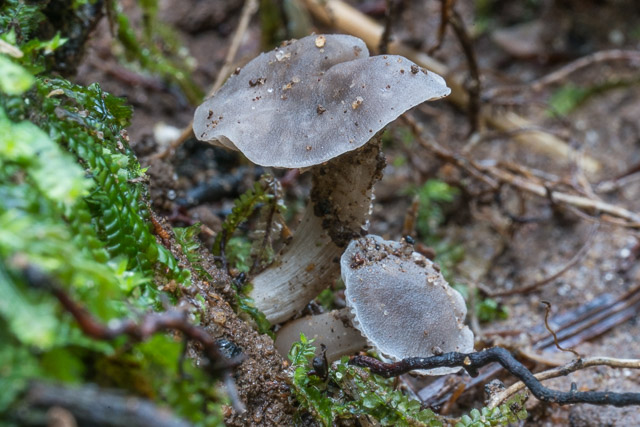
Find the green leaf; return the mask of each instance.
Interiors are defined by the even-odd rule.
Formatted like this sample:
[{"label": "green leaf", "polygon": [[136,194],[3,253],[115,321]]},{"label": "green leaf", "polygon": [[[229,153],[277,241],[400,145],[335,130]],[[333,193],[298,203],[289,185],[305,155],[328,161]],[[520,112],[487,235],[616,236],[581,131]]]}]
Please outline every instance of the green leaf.
[{"label": "green leaf", "polygon": [[83,376],[86,372],[86,368],[83,362],[71,349],[65,348],[56,348],[44,353],[40,358],[40,365],[47,377],[69,383],[78,383],[82,382]]},{"label": "green leaf", "polygon": [[29,72],[19,65],[16,64],[4,55],[0,54],[0,91],[10,95],[19,95],[23,93],[33,86],[35,79]]},{"label": "green leaf", "polygon": [[588,96],[589,90],[582,88],[570,83],[560,88],[553,93],[549,101],[552,115],[559,115],[563,116],[566,115],[572,111]]},{"label": "green leaf", "polygon": [[[0,265],[0,310],[0,318],[4,318],[8,325],[9,330],[21,343],[41,349],[48,349],[54,344],[59,323],[55,310],[56,306],[51,297],[40,293],[17,288],[17,284],[12,280],[2,266]],[[3,222],[0,218],[0,228]]]},{"label": "green leaf", "polygon": [[70,206],[77,198],[85,194],[92,184],[89,180],[85,179],[84,172],[71,156],[64,152],[40,129],[31,122],[12,123],[6,116],[0,107],[0,154],[3,162],[14,162],[23,167],[33,178],[34,182],[46,196],[55,202],[60,202]]},{"label": "green leaf", "polygon": [[0,414],[7,410],[17,396],[27,387],[29,380],[41,375],[42,373],[34,356],[24,347],[16,346],[12,341],[11,337],[6,334],[5,327],[0,319],[0,347]]}]

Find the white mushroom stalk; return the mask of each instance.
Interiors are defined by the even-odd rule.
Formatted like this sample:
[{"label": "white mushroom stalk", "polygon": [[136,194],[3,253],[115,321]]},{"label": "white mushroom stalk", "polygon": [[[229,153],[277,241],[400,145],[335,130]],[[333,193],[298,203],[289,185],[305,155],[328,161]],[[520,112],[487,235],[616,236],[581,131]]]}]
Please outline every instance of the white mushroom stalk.
[{"label": "white mushroom stalk", "polygon": [[310,204],[293,240],[279,261],[252,279],[254,288],[251,294],[257,306],[272,323],[282,322],[295,315],[337,276],[339,255],[350,240],[364,233],[370,208],[373,184],[380,178],[384,164],[377,144],[367,144],[384,126],[415,105],[448,95],[450,91],[441,77],[425,70],[403,57],[391,55],[370,57],[366,46],[359,38],[343,35],[320,35],[289,42],[273,51],[262,54],[230,78],[220,90],[197,109],[194,118],[194,133],[199,139],[240,151],[250,160],[262,166],[294,168],[312,168],[313,184]]},{"label": "white mushroom stalk", "polygon": [[254,300],[255,306],[259,308],[271,323],[279,323],[288,320],[301,310],[339,275],[339,259],[345,247],[353,238],[361,235],[366,228],[371,206],[373,184],[381,177],[384,160],[381,155],[379,141],[375,141],[353,152],[344,155],[312,169],[312,186],[310,202],[289,246],[277,262],[252,279],[253,288],[250,295]]}]

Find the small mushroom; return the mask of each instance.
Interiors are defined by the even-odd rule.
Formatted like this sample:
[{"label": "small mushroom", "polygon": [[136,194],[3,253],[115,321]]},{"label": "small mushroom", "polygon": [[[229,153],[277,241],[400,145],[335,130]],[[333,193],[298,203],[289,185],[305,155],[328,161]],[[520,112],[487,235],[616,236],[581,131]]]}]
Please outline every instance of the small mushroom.
[{"label": "small mushroom", "polygon": [[253,287],[251,295],[256,305],[272,323],[282,322],[296,314],[338,275],[337,259],[351,239],[364,234],[370,210],[373,184],[380,179],[384,164],[377,133],[406,110],[425,101],[441,98],[451,92],[440,76],[422,69],[417,73],[404,72],[418,66],[403,57],[390,55],[370,57],[364,41],[348,35],[308,36],[286,43],[273,51],[261,54],[228,79],[224,86],[196,110],[193,128],[197,138],[218,145],[239,150],[250,160],[262,166],[294,168],[312,168],[311,202],[292,241],[278,262],[252,279]]},{"label": "small mushroom", "polygon": [[350,310],[346,308],[316,315],[307,316],[290,321],[278,331],[275,346],[282,356],[286,356],[294,343],[299,340],[302,332],[308,339],[314,339],[317,354],[320,355],[320,345],[323,344],[327,347],[326,356],[329,362],[336,360],[345,355],[355,354],[366,347],[367,341],[352,324]]},{"label": "small mushroom", "polygon": [[[384,355],[396,360],[412,357],[424,357],[447,352],[473,352],[474,337],[470,329],[463,324],[466,314],[466,307],[462,296],[448,285],[439,271],[430,260],[412,250],[409,244],[386,241],[377,236],[369,235],[350,242],[341,259],[342,277],[346,287],[345,297],[354,317],[354,326],[361,331],[371,345]],[[436,368],[419,372],[430,375],[441,375],[457,371],[461,368]]]},{"label": "small mushroom", "polygon": [[[326,356],[330,362],[338,359],[342,356],[356,353],[366,348],[367,342],[384,355],[397,360],[409,357],[424,357],[452,351],[463,352],[473,352],[474,337],[469,328],[463,324],[466,314],[466,306],[460,294],[449,286],[433,263],[422,255],[414,252],[410,244],[386,241],[377,236],[370,235],[352,241],[341,258],[342,277],[345,283],[347,308],[317,315],[309,316],[290,321],[278,333],[275,346],[282,355],[286,355],[294,342],[298,340],[301,333],[327,347]],[[429,370],[415,371],[420,374],[441,375],[456,372],[461,368],[438,368]]]}]

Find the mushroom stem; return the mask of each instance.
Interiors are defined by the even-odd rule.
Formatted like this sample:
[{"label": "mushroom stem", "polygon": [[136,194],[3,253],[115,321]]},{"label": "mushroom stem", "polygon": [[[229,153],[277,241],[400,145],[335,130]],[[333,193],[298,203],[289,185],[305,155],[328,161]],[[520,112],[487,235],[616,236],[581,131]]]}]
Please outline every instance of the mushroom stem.
[{"label": "mushroom stem", "polygon": [[308,339],[313,339],[316,346],[316,354],[320,355],[320,344],[324,344],[326,348],[326,356],[329,363],[345,355],[355,354],[367,347],[367,341],[358,330],[354,328],[351,322],[351,314],[349,308],[344,308],[326,313],[299,318],[287,323],[277,334],[275,345],[279,353],[286,357],[293,344],[299,340],[302,332]]},{"label": "mushroom stem", "polygon": [[340,269],[339,259],[345,247],[352,238],[361,236],[367,228],[373,194],[372,187],[382,176],[382,170],[385,165],[384,158],[380,150],[380,139],[377,134],[371,141],[359,149],[344,154],[326,163],[313,168],[311,199],[301,223],[290,244],[277,262],[252,279],[253,288],[250,294],[257,306],[271,323],[279,323],[289,319],[299,312],[337,277]]}]

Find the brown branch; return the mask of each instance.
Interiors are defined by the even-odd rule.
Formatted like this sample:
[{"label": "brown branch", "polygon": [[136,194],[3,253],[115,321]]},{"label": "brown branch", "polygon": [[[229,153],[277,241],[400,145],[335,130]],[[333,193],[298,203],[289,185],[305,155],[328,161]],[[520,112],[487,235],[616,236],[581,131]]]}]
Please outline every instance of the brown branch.
[{"label": "brown branch", "polygon": [[449,17],[455,0],[441,0],[440,17],[440,22],[438,30],[437,41],[433,47],[429,48],[427,52],[432,55],[440,49],[443,43],[446,30],[449,23]]},{"label": "brown branch", "polygon": [[565,79],[571,74],[582,69],[600,62],[627,61],[633,63],[640,63],[640,52],[633,50],[624,50],[614,49],[612,50],[598,51],[573,61],[550,73],[540,78],[524,84],[516,84],[499,87],[490,90],[487,96],[491,98],[505,93],[522,91],[525,88],[530,91],[539,91],[552,84],[557,83]]},{"label": "brown branch", "polygon": [[564,79],[569,75],[581,69],[599,62],[620,61],[636,62],[636,66],[640,66],[640,53],[636,50],[623,50],[613,49],[615,50],[598,51],[576,60],[549,74],[527,85],[531,90],[538,91],[544,87],[560,81]]},{"label": "brown branch", "polygon": [[549,317],[551,309],[551,302],[542,300],[541,303],[545,305],[546,309],[545,310],[545,314],[544,323],[547,330],[553,337],[555,346],[558,349],[565,352],[572,352],[579,360],[582,356],[576,351],[572,349],[568,349],[563,347],[559,344],[557,335],[555,331],[551,327],[549,324]]}]

